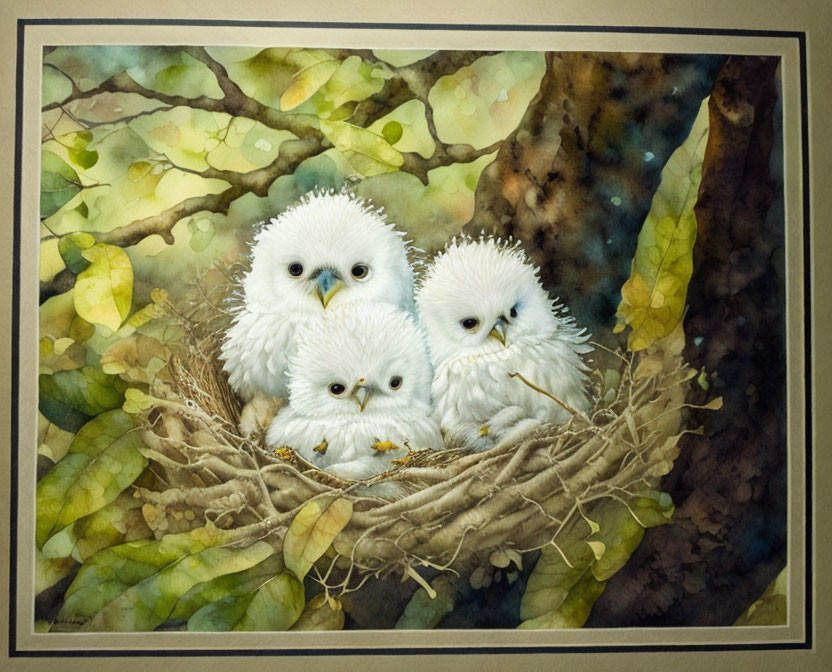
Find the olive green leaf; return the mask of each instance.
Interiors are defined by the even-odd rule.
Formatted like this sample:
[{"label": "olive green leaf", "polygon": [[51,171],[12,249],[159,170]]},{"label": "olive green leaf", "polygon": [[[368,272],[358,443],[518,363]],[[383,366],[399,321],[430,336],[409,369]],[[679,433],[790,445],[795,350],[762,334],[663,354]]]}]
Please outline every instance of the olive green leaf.
[{"label": "olive green leaf", "polygon": [[300,617],[290,628],[294,631],[327,631],[342,630],[345,622],[345,616],[341,602],[336,598],[329,596],[323,592],[310,599],[306,605]]},{"label": "olive green leaf", "polygon": [[74,293],[74,303],[77,314],[89,322],[102,325],[115,332],[129,313],[132,298],[133,284],[133,271],[127,254],[120,247],[104,244],[97,244],[80,252],[91,264],[77,276]]},{"label": "olive green leaf", "polygon": [[45,219],[57,212],[61,207],[72,199],[82,188],[81,182],[75,170],[66,163],[56,153],[49,151],[44,151],[42,156],[41,175],[40,216]]},{"label": "olive green leaf", "polygon": [[93,417],[103,412],[120,407],[123,403],[126,384],[116,376],[108,375],[93,366],[87,366],[80,369],[61,371],[52,374],[43,374],[39,376],[39,410],[47,419],[66,431],[76,432]]},{"label": "olive green leaf", "polygon": [[327,501],[313,500],[306,504],[295,516],[285,536],[283,546],[283,554],[286,567],[302,580],[311,567],[329,547],[335,538],[349,521],[352,514],[353,505],[351,500],[342,498]]},{"label": "olive green leaf", "polygon": [[761,626],[784,625],[788,624],[788,567],[785,567],[770,585],[766,589],[759,599],[754,602],[732,625],[736,626]]},{"label": "olive green leaf", "polygon": [[666,524],[671,521],[674,509],[670,495],[649,490],[632,493],[624,492],[598,500],[587,506],[581,515],[573,516],[553,543],[544,547],[527,584],[521,603],[520,615],[523,622],[519,627],[528,628],[548,628],[581,627],[588,617],[593,603],[604,589],[604,582],[624,566],[643,538],[645,528]]},{"label": "olive green leaf", "polygon": [[705,149],[708,137],[708,97],[702,103],[687,139],[670,157],[662,172],[661,182],[654,196],[650,210],[640,232],[630,277],[621,288],[622,299],[617,312],[618,322],[614,330],[617,334],[629,325],[628,348],[633,351],[643,350],[657,340],[669,334],[681,320],[685,309],[687,290],[693,267],[693,249],[697,231],[697,225],[694,210],[698,195]]},{"label": "olive green leaf", "polygon": [[[168,535],[159,540],[139,540],[104,549],[96,553],[85,562],[66,592],[64,604],[58,615],[58,621],[85,621],[91,618],[112,601],[134,586],[182,560],[207,549],[229,543],[235,539],[234,533],[208,525],[185,533]],[[180,595],[190,590],[190,584]],[[238,571],[241,566],[228,571]]]},{"label": "olive green leaf", "polygon": [[39,547],[43,546],[47,539],[78,519],[96,511],[112,501],[139,476],[148,462],[139,451],[141,440],[136,432],[130,432],[135,427],[132,417],[119,408],[97,416],[82,427],[71,444],[68,452],[37,484],[37,498],[36,540]]},{"label": "olive green leaf", "polygon": [[268,580],[276,576],[283,571],[282,559],[279,554],[275,554],[273,548],[264,542],[258,542],[256,550],[262,554],[264,559],[256,565],[242,571],[223,575],[194,586],[178,600],[170,616],[171,619],[188,619],[198,611],[207,605],[229,597],[242,597],[254,592]]},{"label": "olive green leaf", "polygon": [[58,244],[58,250],[67,268],[74,273],[78,274],[89,266],[90,261],[83,256],[82,252],[95,244],[95,238],[89,233],[80,232],[74,233],[61,237]]},{"label": "olive green leaf", "polygon": [[270,579],[257,589],[243,596],[230,596],[209,604],[198,611],[188,620],[188,631],[280,631],[287,630],[297,621],[304,609],[305,601],[303,584],[290,572],[283,572]]},{"label": "olive green leaf", "polygon": [[522,622],[517,628],[522,629],[547,629],[578,628],[582,627],[590,615],[593,604],[603,592],[606,584],[596,579],[590,571],[585,570],[578,580],[570,589],[568,594],[558,607],[538,617]]}]

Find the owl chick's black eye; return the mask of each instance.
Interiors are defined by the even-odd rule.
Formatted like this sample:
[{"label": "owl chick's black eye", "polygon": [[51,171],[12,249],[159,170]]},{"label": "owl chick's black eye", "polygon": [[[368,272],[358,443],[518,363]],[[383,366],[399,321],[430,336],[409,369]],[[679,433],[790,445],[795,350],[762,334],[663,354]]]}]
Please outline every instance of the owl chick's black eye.
[{"label": "owl chick's black eye", "polygon": [[356,279],[360,280],[364,279],[368,276],[369,270],[368,266],[365,264],[355,264],[351,270],[351,275]]},{"label": "owl chick's black eye", "polygon": [[465,329],[470,331],[476,328],[479,323],[478,319],[474,318],[465,318],[460,321],[461,326]]},{"label": "owl chick's black eye", "polygon": [[512,307],[510,311],[510,317],[512,318],[516,318],[518,313],[516,305]]},{"label": "owl chick's black eye", "polygon": [[389,380],[389,385],[392,390],[399,390],[402,384],[402,380],[401,376],[394,376]]},{"label": "owl chick's black eye", "polygon": [[288,265],[288,270],[289,274],[293,277],[298,277],[302,275],[303,271],[303,265],[298,262],[294,262]]},{"label": "owl chick's black eye", "polygon": [[344,393],[346,388],[343,384],[337,383],[331,383],[329,387],[330,393],[334,396],[340,396]]}]

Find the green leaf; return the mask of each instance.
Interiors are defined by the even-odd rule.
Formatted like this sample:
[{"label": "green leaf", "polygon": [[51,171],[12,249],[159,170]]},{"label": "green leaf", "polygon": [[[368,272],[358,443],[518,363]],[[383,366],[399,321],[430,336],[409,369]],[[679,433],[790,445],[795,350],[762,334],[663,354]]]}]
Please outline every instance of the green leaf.
[{"label": "green leaf", "polygon": [[196,585],[225,574],[239,572],[252,566],[273,550],[266,542],[259,542],[244,549],[214,547],[186,555],[129,588],[103,608],[93,619],[89,625],[90,630],[119,631],[147,631],[155,629],[169,618],[178,600]]},{"label": "green leaf", "polygon": [[133,282],[133,271],[127,254],[119,247],[103,244],[97,244],[81,253],[91,264],[78,275],[75,286],[74,303],[77,314],[89,322],[102,325],[115,332],[129,313],[132,298]]},{"label": "green leaf", "polygon": [[254,592],[268,580],[278,575],[283,569],[282,561],[279,554],[274,554],[274,549],[266,543],[267,548],[263,546],[264,542],[258,542],[256,550],[262,554],[263,560],[254,566],[242,571],[224,575],[196,585],[180,598],[171,614],[170,619],[188,619],[194,614],[205,606],[229,597],[242,597]]},{"label": "green leaf", "polygon": [[61,237],[58,245],[58,249],[61,256],[68,269],[74,273],[78,274],[89,266],[90,262],[83,256],[82,252],[95,244],[95,238],[89,233],[79,232],[81,233],[74,233]]},{"label": "green leaf", "polygon": [[310,501],[295,516],[284,538],[283,551],[285,566],[300,579],[304,577],[314,563],[329,547],[335,538],[349,521],[352,514],[353,505],[351,500],[342,498],[331,500],[324,504],[319,500]]},{"label": "green leaf", "polygon": [[551,629],[578,628],[582,627],[590,615],[593,604],[603,592],[606,584],[597,580],[590,571],[585,570],[583,574],[570,590],[567,596],[557,608],[536,618],[524,621],[517,628],[522,629]]},{"label": "green leaf", "polygon": [[433,629],[440,622],[443,617],[453,609],[455,598],[454,588],[447,575],[440,575],[431,582],[431,586],[435,592],[435,597],[431,598],[425,589],[421,587],[414,593],[395,625],[395,629]]},{"label": "green leaf", "polygon": [[320,124],[321,130],[333,144],[359,172],[366,176],[376,175],[396,171],[403,163],[403,156],[387,142],[383,136],[345,122],[339,121],[334,122],[322,120]]},{"label": "green leaf", "polygon": [[126,386],[118,377],[109,375],[92,366],[88,366],[81,369],[57,372],[53,374],[44,374],[39,376],[39,410],[47,419],[66,431],[76,432],[93,417],[122,405]]},{"label": "green leaf", "polygon": [[305,602],[303,585],[291,572],[283,572],[267,582],[256,590],[242,596],[234,597],[230,596],[207,605],[195,613],[188,621],[188,631],[284,631],[291,627],[299,618],[303,610]]},{"label": "green leaf", "polygon": [[130,431],[134,428],[133,419],[126,413],[118,409],[101,414],[83,426],[71,444],[68,452],[37,484],[37,506],[36,539],[39,548],[51,536],[73,522],[96,511],[112,501],[137,478],[148,462],[139,451],[141,441],[138,434]]},{"label": "green leaf", "polygon": [[64,603],[58,615],[59,621],[87,621],[112,601],[132,587],[149,578],[181,559],[213,547],[233,541],[234,533],[209,525],[181,534],[167,535],[158,541],[144,540],[127,543],[99,551],[86,561],[67,590]]},{"label": "green leaf", "polygon": [[51,216],[81,191],[82,187],[77,173],[55,153],[48,151],[44,151],[42,157],[41,178],[40,215],[42,219]]},{"label": "green leaf", "polygon": [[44,107],[53,103],[60,102],[70,96],[72,92],[72,83],[70,79],[53,67],[44,66],[42,80],[42,89],[41,106]]},{"label": "green leaf", "polygon": [[294,631],[335,631],[344,629],[345,617],[342,605],[338,599],[328,596],[323,591],[312,598],[306,605],[300,617],[290,628]]},{"label": "green leaf", "polygon": [[564,601],[572,588],[587,571],[590,564],[595,558],[592,549],[583,540],[587,533],[585,524],[579,519],[571,522],[557,540],[558,547],[548,546],[544,547],[526,586],[525,592],[521,600],[520,616],[523,621],[533,620],[557,609]]},{"label": "green leaf", "polygon": [[621,288],[622,299],[617,312],[618,323],[613,331],[619,332],[629,325],[628,348],[632,351],[643,350],[657,340],[670,334],[683,317],[686,303],[687,290],[693,267],[693,249],[697,232],[697,225],[694,210],[701,180],[703,158],[708,137],[708,97],[703,102],[687,139],[671,156],[663,170],[661,182],[654,196],[650,210],[640,232],[630,277]]}]

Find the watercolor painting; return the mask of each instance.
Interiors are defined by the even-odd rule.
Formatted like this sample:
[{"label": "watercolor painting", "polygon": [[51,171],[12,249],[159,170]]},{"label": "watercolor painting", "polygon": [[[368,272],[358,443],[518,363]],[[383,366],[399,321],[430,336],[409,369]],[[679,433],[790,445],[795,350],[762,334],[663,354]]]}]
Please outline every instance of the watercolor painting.
[{"label": "watercolor painting", "polygon": [[714,626],[786,624],[787,510],[785,232],[780,59],[766,56],[599,52],[370,50],[291,46],[47,46],[42,54],[39,344],[35,632],[237,631]]}]

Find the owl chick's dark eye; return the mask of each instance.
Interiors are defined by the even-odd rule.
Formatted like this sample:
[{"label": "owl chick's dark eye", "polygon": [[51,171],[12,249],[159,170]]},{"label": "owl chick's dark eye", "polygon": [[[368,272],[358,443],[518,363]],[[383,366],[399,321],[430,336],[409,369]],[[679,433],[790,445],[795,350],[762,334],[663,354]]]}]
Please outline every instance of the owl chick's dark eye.
[{"label": "owl chick's dark eye", "polygon": [[518,313],[516,305],[512,307],[510,311],[510,317],[512,318],[516,318]]},{"label": "owl chick's dark eye", "polygon": [[460,321],[461,326],[465,329],[470,331],[475,329],[479,324],[479,320],[475,318],[465,318]]},{"label": "owl chick's dark eye", "polygon": [[351,270],[351,275],[356,279],[360,280],[364,279],[368,276],[369,270],[368,266],[365,264],[355,264]]},{"label": "owl chick's dark eye", "polygon": [[338,383],[331,383],[329,387],[329,391],[332,395],[337,397],[342,395],[345,391],[345,385]]},{"label": "owl chick's dark eye", "polygon": [[401,376],[393,376],[389,382],[389,387],[393,390],[399,390],[403,382]]},{"label": "owl chick's dark eye", "polygon": [[289,274],[293,277],[300,277],[303,272],[303,265],[298,262],[294,262],[288,265],[288,270]]}]

